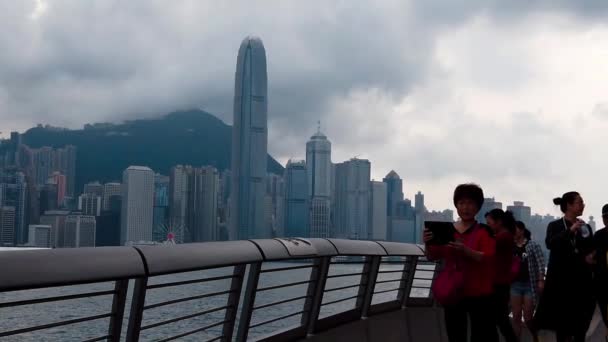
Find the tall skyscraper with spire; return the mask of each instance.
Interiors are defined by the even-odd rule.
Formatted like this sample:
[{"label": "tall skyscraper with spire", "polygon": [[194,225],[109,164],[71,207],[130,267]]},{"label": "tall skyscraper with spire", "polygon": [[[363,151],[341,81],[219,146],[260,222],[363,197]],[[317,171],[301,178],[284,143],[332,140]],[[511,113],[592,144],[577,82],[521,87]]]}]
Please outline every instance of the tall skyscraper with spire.
[{"label": "tall skyscraper with spire", "polygon": [[254,37],[247,37],[242,42],[238,53],[235,80],[234,111],[232,145],[232,168],[230,206],[230,239],[267,238],[271,237],[272,232],[264,223],[264,206],[265,182],[267,167],[267,79],[266,53],[261,39]]},{"label": "tall skyscraper with spire", "polygon": [[311,137],[306,146],[306,158],[308,185],[308,192],[310,199],[310,216],[309,220],[311,237],[327,238],[330,237],[330,212],[331,204],[330,200],[331,192],[331,143],[324,134],[321,133],[320,122],[317,132]]}]

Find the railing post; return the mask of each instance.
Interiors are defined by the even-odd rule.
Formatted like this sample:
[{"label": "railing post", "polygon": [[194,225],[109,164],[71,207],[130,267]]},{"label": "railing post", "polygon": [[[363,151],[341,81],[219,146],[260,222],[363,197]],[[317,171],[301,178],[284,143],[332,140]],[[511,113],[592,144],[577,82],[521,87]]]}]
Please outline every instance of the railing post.
[{"label": "railing post", "polygon": [[331,257],[323,257],[315,259],[315,268],[312,270],[310,278],[311,282],[308,287],[307,296],[304,306],[304,313],[302,317],[301,323],[305,330],[308,336],[312,335],[315,331],[316,325],[320,312],[330,264]]},{"label": "railing post", "polygon": [[357,300],[357,308],[360,308],[362,318],[367,318],[371,304],[371,303],[379,269],[380,266],[381,256],[369,256],[367,261],[364,267],[358,294],[359,296]]},{"label": "railing post", "polygon": [[133,342],[139,341],[139,338],[143,316],[147,286],[148,279],[149,278],[145,277],[135,279],[135,284],[133,294],[127,333],[126,341]]},{"label": "railing post", "polygon": [[400,303],[402,308],[405,308],[407,305],[407,301],[410,296],[416,270],[418,261],[418,256],[408,256],[404,265],[401,282],[400,283],[400,289],[398,293],[398,300]]},{"label": "railing post", "polygon": [[250,265],[246,287],[242,305],[242,309],[236,338],[236,342],[243,342],[247,340],[253,309],[255,302],[256,292],[257,290],[261,267],[262,262],[251,263]]},{"label": "railing post", "polygon": [[228,308],[226,309],[225,318],[225,322],[223,326],[222,341],[229,342],[232,340],[238,308],[246,268],[246,264],[234,266],[233,275],[230,292],[227,303]]},{"label": "railing post", "polygon": [[119,342],[121,338],[121,332],[124,315],[124,312],[127,294],[129,280],[127,279],[115,281],[115,292],[113,296],[112,311],[112,315],[110,319],[109,326],[108,335],[110,336],[109,341],[114,342]]}]

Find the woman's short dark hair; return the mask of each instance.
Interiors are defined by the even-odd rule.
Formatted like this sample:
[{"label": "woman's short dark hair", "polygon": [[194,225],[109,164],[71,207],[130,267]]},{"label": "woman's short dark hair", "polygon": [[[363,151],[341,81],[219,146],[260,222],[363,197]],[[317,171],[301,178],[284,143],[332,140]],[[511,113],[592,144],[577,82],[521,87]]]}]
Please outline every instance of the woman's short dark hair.
[{"label": "woman's short dark hair", "polygon": [[463,199],[468,199],[473,200],[476,204],[478,209],[481,209],[484,201],[484,196],[482,188],[476,184],[470,183],[466,184],[461,184],[457,186],[454,192],[453,201],[456,207],[457,202]]},{"label": "woman's short dark hair", "polygon": [[516,222],[514,215],[511,211],[504,211],[501,209],[496,208],[491,210],[485,214],[485,218],[489,217],[498,222],[510,232],[514,234]]},{"label": "woman's short dark hair", "polygon": [[580,195],[579,193],[575,191],[571,191],[571,192],[564,193],[561,197],[557,197],[553,199],[553,203],[560,206],[560,211],[561,209],[562,213],[566,213],[568,203],[569,204],[573,204],[577,197],[581,196]]},{"label": "woman's short dark hair", "polygon": [[531,240],[531,231],[528,229],[527,228],[524,222],[520,221],[516,221],[515,224],[516,228],[523,230],[524,234],[524,236],[527,240]]}]

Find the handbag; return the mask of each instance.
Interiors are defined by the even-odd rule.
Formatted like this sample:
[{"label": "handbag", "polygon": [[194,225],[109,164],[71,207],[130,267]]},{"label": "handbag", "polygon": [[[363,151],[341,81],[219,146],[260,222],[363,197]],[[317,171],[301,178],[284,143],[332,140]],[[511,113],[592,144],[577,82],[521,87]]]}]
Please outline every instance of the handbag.
[{"label": "handbag", "polygon": [[[443,306],[456,304],[462,299],[464,290],[465,279],[464,268],[461,262],[457,261],[451,264],[447,264],[439,273],[432,284],[431,290],[436,301]],[[474,227],[475,230],[470,233],[474,239],[472,245],[475,245],[477,240],[478,234],[477,227]]]}]

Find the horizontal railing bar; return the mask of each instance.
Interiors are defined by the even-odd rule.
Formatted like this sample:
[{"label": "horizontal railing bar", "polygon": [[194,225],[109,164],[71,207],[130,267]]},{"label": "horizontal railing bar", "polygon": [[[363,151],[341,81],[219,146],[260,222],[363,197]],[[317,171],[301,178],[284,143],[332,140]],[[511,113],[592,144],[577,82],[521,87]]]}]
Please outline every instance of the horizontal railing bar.
[{"label": "horizontal railing bar", "polygon": [[205,278],[190,280],[176,282],[168,283],[164,283],[152,285],[147,286],[147,289],[154,289],[168,287],[184,285],[206,282],[221,280],[229,279],[234,278],[239,276],[231,275],[227,275],[225,276],[213,277],[209,278]]},{"label": "horizontal railing bar", "polygon": [[388,283],[395,282],[399,282],[403,280],[401,279],[388,279],[390,280],[386,280],[376,281],[376,284]]},{"label": "horizontal railing bar", "polygon": [[413,280],[422,280],[431,281],[435,278],[432,277],[428,278],[424,278],[414,277]]},{"label": "horizontal railing bar", "polygon": [[430,286],[426,287],[422,286],[416,286],[412,285],[411,288],[424,289],[428,289],[432,288]]},{"label": "horizontal railing bar", "polygon": [[402,261],[381,261],[380,264],[383,265],[402,265],[406,263],[408,261],[404,260]]},{"label": "horizontal railing bar", "polygon": [[316,265],[312,264],[309,265],[297,266],[284,267],[280,268],[278,268],[264,269],[259,272],[262,273],[279,272],[281,271],[292,270],[308,268],[313,268],[317,267]]},{"label": "horizontal railing bar", "polygon": [[254,324],[255,325],[250,325],[249,329],[253,329],[260,326],[271,323],[287,318],[302,314],[307,312],[307,310],[303,310],[298,312],[283,316],[269,320]]},{"label": "horizontal railing bar", "polygon": [[82,318],[69,320],[32,327],[14,330],[10,331],[0,332],[0,337],[2,337],[20,334],[41,330],[62,326],[84,322],[94,320],[111,317],[113,315],[110,313],[106,314],[102,314],[93,316],[84,317]]},{"label": "horizontal railing bar", "polygon": [[107,340],[111,338],[113,336],[111,335],[105,335],[107,336],[103,336],[86,340],[82,341],[83,342],[94,342]]},{"label": "horizontal railing bar", "polygon": [[365,286],[367,284],[361,284],[357,283],[357,284],[345,286],[333,288],[327,289],[324,292],[326,293],[341,290],[351,288],[357,288],[361,286]]},{"label": "horizontal railing bar", "polygon": [[402,273],[405,271],[403,270],[379,270],[378,272],[379,274],[388,273]]},{"label": "horizontal railing bar", "polygon": [[378,291],[374,292],[374,294],[380,294],[384,293],[393,292],[401,290],[405,289],[403,288],[405,287],[401,287],[397,288],[388,290]]},{"label": "horizontal railing bar", "polygon": [[228,294],[229,294],[235,291],[227,290],[229,291],[224,291],[211,293],[189,297],[182,298],[168,301],[149,305],[148,306],[144,306],[144,310],[146,310],[164,306],[169,305],[175,304],[188,301],[206,298],[211,297]]},{"label": "horizontal railing bar", "polygon": [[327,278],[336,278],[343,277],[356,276],[360,276],[365,274],[368,272],[361,272],[359,273],[352,273],[342,274],[328,275]]},{"label": "horizontal railing bar", "polygon": [[332,301],[324,303],[321,304],[321,306],[331,305],[334,304],[345,301],[355,299],[363,296],[361,295],[355,295],[350,297],[344,298],[337,300]]},{"label": "horizontal railing bar", "polygon": [[102,291],[85,293],[53,297],[48,297],[36,299],[17,301],[0,303],[0,308],[20,306],[27,305],[45,303],[50,302],[67,300],[83,298],[87,297],[91,297],[107,295],[111,295],[115,294],[115,290],[110,290],[106,291]]},{"label": "horizontal railing bar", "polygon": [[310,280],[306,280],[308,281],[303,281],[291,283],[284,284],[273,286],[261,288],[258,288],[257,291],[258,292],[266,291],[271,290],[288,287],[302,285],[307,284],[313,282]]},{"label": "horizontal railing bar", "polygon": [[231,306],[222,306],[224,307],[220,307],[200,312],[175,318],[170,320],[155,323],[145,326],[141,327],[140,331],[141,330],[145,330],[155,328],[161,326],[179,321],[188,319],[219,311],[227,309],[233,307]]},{"label": "horizontal railing bar", "polygon": [[330,262],[330,265],[336,265],[353,264],[364,264],[367,262],[364,260],[360,261],[336,261]]},{"label": "horizontal railing bar", "polygon": [[[227,322],[226,321],[222,321],[216,323],[205,326],[201,328],[199,328],[177,335],[157,341],[158,342],[166,342],[174,340],[190,335],[207,330],[214,327],[222,325]],[[220,338],[222,337],[224,336],[220,336]],[[217,337],[216,339],[213,340],[217,340]]]},{"label": "horizontal railing bar", "polygon": [[274,302],[266,304],[261,305],[253,308],[253,310],[256,310],[265,308],[290,302],[291,302],[304,299],[311,297],[311,296],[306,295],[308,296],[304,296],[296,297],[292,298]]}]

